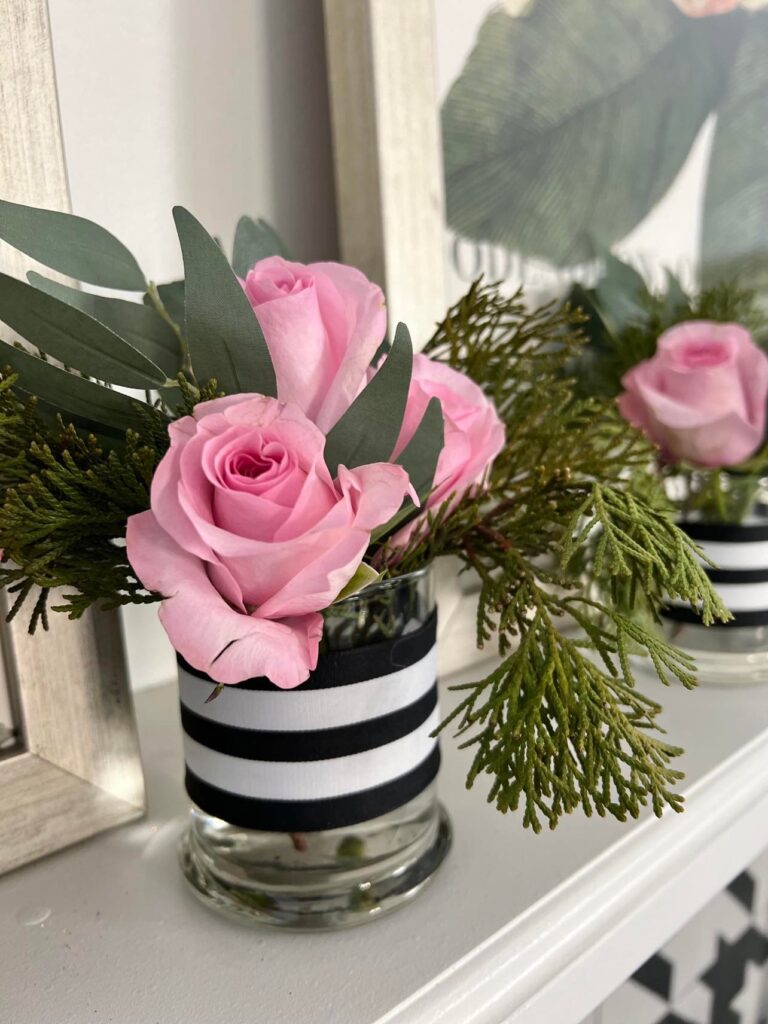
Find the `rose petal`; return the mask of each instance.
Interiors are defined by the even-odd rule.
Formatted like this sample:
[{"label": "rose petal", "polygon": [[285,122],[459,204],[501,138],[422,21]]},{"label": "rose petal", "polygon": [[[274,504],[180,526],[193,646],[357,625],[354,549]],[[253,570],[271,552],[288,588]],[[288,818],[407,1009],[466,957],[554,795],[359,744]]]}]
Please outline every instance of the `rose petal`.
[{"label": "rose petal", "polygon": [[266,676],[281,688],[295,687],[305,680],[316,665],[323,618],[316,613],[277,622],[239,613],[228,605],[208,578],[201,561],[181,549],[160,526],[151,510],[129,518],[127,532],[128,557],[143,586],[166,595],[160,610],[160,618],[174,647],[193,667],[205,672],[217,682],[231,684],[253,677]]}]

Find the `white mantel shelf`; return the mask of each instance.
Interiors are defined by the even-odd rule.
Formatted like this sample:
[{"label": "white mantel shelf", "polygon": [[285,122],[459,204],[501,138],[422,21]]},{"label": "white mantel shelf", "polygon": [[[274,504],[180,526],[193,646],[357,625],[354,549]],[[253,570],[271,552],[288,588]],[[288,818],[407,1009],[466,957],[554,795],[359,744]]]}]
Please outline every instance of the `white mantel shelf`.
[{"label": "white mantel shelf", "polygon": [[555,832],[536,837],[486,805],[481,788],[467,793],[462,784],[467,759],[446,739],[440,789],[455,826],[454,849],[432,885],[411,906],[365,926],[337,934],[301,935],[250,929],[209,913],[186,890],[175,863],[175,845],[185,807],[181,785],[180,746],[174,687],[161,687],[139,695],[138,707],[150,794],[150,817],[0,879],[0,1019],[19,1024],[386,1024],[577,1024],[690,917],[768,845],[768,688],[668,690],[648,681],[647,688],[666,704],[664,720],[672,739],[687,748],[687,812],[625,825],[573,816]]}]

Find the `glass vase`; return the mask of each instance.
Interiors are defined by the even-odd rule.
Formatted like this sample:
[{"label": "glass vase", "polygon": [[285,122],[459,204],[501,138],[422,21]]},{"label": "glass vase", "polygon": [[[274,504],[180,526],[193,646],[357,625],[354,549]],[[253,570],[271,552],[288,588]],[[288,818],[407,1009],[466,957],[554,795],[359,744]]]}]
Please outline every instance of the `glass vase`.
[{"label": "glass vase", "polygon": [[694,608],[679,602],[668,605],[662,613],[666,638],[695,657],[700,683],[715,685],[736,685],[768,682],[768,481],[752,476],[721,471],[701,471],[672,481],[672,493],[679,504],[681,512],[678,524],[702,550],[713,566],[705,565],[706,574],[733,617],[729,622],[703,626]]},{"label": "glass vase", "polygon": [[226,687],[208,704],[214,682],[180,661],[181,708],[186,762],[186,788],[194,804],[180,848],[182,871],[198,896],[209,906],[259,922],[301,930],[347,927],[383,915],[413,898],[433,875],[449,850],[451,835],[447,815],[437,799],[435,780],[439,766],[439,745],[432,733],[439,721],[436,676],[436,611],[431,568],[379,583],[327,610],[318,665],[308,681],[294,690],[280,690],[263,678]]}]

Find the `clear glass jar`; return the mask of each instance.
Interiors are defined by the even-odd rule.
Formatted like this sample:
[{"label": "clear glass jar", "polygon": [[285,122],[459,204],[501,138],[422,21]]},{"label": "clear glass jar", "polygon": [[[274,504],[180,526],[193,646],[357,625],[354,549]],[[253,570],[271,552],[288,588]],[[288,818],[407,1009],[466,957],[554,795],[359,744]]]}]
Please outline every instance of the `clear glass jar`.
[{"label": "clear glass jar", "polygon": [[[435,599],[431,569],[376,584],[328,609],[318,668],[308,683],[292,691],[267,692],[267,714],[277,701],[288,728],[294,705],[299,729],[307,730],[307,707],[301,708],[302,691],[322,703],[323,727],[328,727],[328,708],[341,687],[340,715],[350,718],[352,705],[360,706],[363,719],[320,736],[322,759],[264,765],[264,770],[286,800],[249,802],[236,795],[231,818],[243,814],[239,824],[212,813],[220,789],[206,787],[189,768],[198,770],[199,745],[185,736],[187,788],[194,800],[212,800],[207,809],[194,805],[180,848],[181,869],[197,894],[210,906],[256,921],[301,930],[336,928],[365,922],[392,910],[414,897],[435,872],[449,849],[452,834],[446,813],[438,802],[434,780],[440,751],[429,737],[436,720],[434,666]],[[328,822],[340,814],[344,822],[337,827],[317,827],[313,810],[325,802],[292,798],[326,777],[330,786],[363,785],[368,771],[376,785],[328,800]],[[195,688],[204,681],[190,679],[183,667],[180,671],[183,726],[201,739],[190,722],[201,709]],[[269,827],[243,827],[250,814],[261,815],[263,806]],[[227,686],[213,704],[227,698],[229,689],[239,690],[237,701],[249,701],[249,692]],[[271,749],[269,737],[259,732],[257,750]],[[263,762],[246,761],[247,771],[259,771]],[[398,762],[404,744],[411,761]],[[232,764],[229,751],[223,751],[223,761]],[[371,818],[365,808],[383,810]],[[215,713],[227,716],[226,706]],[[355,754],[360,742],[367,748]],[[355,679],[343,678],[348,669]],[[252,754],[238,746],[237,753]]]},{"label": "clear glass jar", "polygon": [[696,661],[700,683],[706,685],[738,685],[768,682],[768,490],[765,478],[714,470],[693,472],[670,480],[670,493],[680,507],[680,525],[715,565],[706,567],[710,580],[734,618],[731,622],[703,626],[690,606],[668,606],[663,615],[665,637],[676,646],[691,654]]}]

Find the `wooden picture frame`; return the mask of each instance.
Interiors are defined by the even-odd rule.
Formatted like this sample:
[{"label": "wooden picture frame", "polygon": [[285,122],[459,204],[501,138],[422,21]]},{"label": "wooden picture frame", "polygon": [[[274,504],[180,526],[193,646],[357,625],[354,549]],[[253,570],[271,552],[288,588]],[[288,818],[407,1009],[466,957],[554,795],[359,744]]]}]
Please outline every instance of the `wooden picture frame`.
[{"label": "wooden picture frame", "polygon": [[[439,119],[434,73],[433,0],[324,0],[327,51],[341,259],[359,268],[385,290],[392,325],[400,320],[408,324],[416,349],[424,345],[447,308],[447,293],[445,273],[443,178]],[[440,673],[453,672],[478,660],[475,620],[479,582],[469,574],[458,575],[459,561],[451,559],[438,566],[438,596],[440,608]]]},{"label": "wooden picture frame", "polygon": [[[21,743],[0,755],[0,874],[105,829],[141,816],[145,810],[144,786],[118,612],[90,611],[76,623],[52,612],[49,631],[28,635],[25,612],[7,624],[8,595],[0,596],[2,658]],[[69,203],[46,0],[0,0],[0,195],[3,199],[66,210]],[[7,246],[0,247],[0,268],[21,277],[29,265]]]}]

